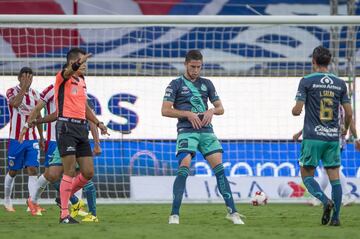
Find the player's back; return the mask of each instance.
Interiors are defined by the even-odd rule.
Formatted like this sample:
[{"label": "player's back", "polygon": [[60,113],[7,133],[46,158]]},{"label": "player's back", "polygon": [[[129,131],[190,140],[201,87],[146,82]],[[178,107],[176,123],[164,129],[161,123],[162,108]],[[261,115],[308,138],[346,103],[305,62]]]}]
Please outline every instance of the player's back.
[{"label": "player's back", "polygon": [[303,139],[314,139],[330,141],[339,141],[339,108],[341,104],[348,103],[349,99],[347,95],[347,90],[345,82],[333,74],[327,73],[322,73],[318,72],[305,76],[301,81],[298,94],[304,94],[301,96],[305,102],[305,113]]}]

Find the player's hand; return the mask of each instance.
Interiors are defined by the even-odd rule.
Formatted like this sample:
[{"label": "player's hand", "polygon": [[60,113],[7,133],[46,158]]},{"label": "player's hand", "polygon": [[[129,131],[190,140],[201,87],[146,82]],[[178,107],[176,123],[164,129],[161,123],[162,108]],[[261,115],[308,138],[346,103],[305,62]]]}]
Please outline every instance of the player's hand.
[{"label": "player's hand", "polygon": [[356,140],[355,143],[355,147],[357,151],[360,151],[360,140]]},{"label": "player's hand", "polygon": [[28,130],[28,128],[27,127],[23,127],[19,135],[19,140],[18,138],[19,143],[23,143],[24,139],[24,136]]},{"label": "player's hand", "polygon": [[86,62],[88,58],[89,58],[93,55],[91,53],[87,53],[89,54],[84,55],[78,59],[79,64],[82,64]]},{"label": "player's hand", "polygon": [[202,123],[199,117],[196,113],[190,112],[188,112],[187,119],[191,122],[192,126],[194,129],[198,129],[202,128]]},{"label": "player's hand", "polygon": [[38,144],[39,142],[39,147],[41,151],[45,151],[45,141],[43,137],[40,138]]},{"label": "player's hand", "polygon": [[209,125],[211,123],[213,115],[214,115],[214,109],[210,109],[208,110],[203,114],[203,118],[201,124],[202,122],[202,127],[205,126]]},{"label": "player's hand", "polygon": [[294,141],[298,141],[301,135],[301,133],[299,132],[293,135],[293,139]]},{"label": "player's hand", "polygon": [[103,124],[105,123],[100,122],[98,126],[98,127],[100,130],[102,135],[105,135],[110,136],[110,135],[107,131],[107,127]]},{"label": "player's hand", "polygon": [[93,150],[93,156],[97,156],[101,154],[102,152],[102,150],[100,146],[100,143],[95,143]]},{"label": "player's hand", "polygon": [[24,89],[21,90],[26,90],[31,86],[32,82],[33,75],[29,73],[25,73],[21,78],[22,78],[23,84]]}]

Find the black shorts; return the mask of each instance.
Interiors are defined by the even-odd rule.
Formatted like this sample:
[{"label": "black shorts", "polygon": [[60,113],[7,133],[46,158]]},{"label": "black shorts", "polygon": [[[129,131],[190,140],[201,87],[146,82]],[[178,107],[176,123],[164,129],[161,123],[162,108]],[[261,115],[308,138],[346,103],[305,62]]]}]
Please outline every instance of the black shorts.
[{"label": "black shorts", "polygon": [[70,122],[60,121],[58,120],[56,124],[56,136],[57,144],[59,151],[61,157],[69,155],[74,155],[78,158],[79,157],[85,157],[92,156],[92,153],[88,137],[89,132],[86,124],[79,124]]}]

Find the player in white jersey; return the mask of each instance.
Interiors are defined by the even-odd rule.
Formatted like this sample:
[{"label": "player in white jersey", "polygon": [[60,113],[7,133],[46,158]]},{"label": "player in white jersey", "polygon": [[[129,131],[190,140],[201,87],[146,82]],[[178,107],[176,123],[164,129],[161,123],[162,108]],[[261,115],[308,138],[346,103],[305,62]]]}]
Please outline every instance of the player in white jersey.
[{"label": "player in white jersey", "polygon": [[24,136],[24,143],[19,143],[18,141],[21,130],[26,125],[26,121],[30,113],[39,100],[40,96],[38,92],[31,88],[33,77],[32,69],[28,67],[23,67],[18,74],[18,79],[20,84],[7,90],[6,95],[9,103],[10,121],[10,128],[8,152],[8,172],[5,177],[4,186],[4,193],[5,197],[4,204],[6,211],[13,212],[15,211],[12,205],[11,196],[14,184],[15,177],[18,171],[26,167],[29,176],[28,183],[28,189],[30,198],[34,197],[37,180],[37,169],[39,166],[39,141],[41,146],[43,145],[42,126],[39,126],[38,129],[40,136],[39,140],[34,128],[28,130],[28,131]]},{"label": "player in white jersey", "polygon": [[[342,171],[340,171],[340,181],[342,189],[343,194],[342,203],[344,206],[349,205],[355,201],[356,200],[347,187],[347,181],[346,177]],[[324,167],[319,167],[320,171],[318,180],[321,188],[324,191],[327,187],[329,183],[329,179],[327,176],[326,171]],[[345,126],[345,112],[342,106],[340,106],[339,109],[339,118],[340,132],[342,132]],[[346,135],[340,134],[339,143],[340,141],[340,147],[341,153],[346,147],[347,142],[346,138]],[[355,141],[357,138],[357,133],[354,122],[353,120],[350,125],[350,131],[351,135],[355,138]],[[309,202],[311,205],[316,206],[320,205],[321,203],[318,199],[314,198],[312,198]],[[299,139],[302,134],[302,130],[297,133],[293,135],[293,140],[296,141]]]}]

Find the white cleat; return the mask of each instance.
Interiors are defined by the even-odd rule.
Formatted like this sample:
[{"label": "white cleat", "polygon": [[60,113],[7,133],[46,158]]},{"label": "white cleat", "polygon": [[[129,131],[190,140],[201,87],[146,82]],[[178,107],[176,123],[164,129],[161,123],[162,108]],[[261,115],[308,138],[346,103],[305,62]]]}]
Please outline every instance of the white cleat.
[{"label": "white cleat", "polygon": [[227,219],[233,222],[233,224],[236,224],[241,225],[245,224],[243,220],[242,221],[241,217],[246,217],[236,212],[235,213],[229,214],[229,212],[226,216],[226,220]]},{"label": "white cleat", "polygon": [[308,200],[308,204],[312,205],[313,206],[320,206],[321,205],[321,201],[314,197],[312,197],[312,198]]},{"label": "white cleat", "polygon": [[169,218],[169,224],[179,224],[179,215],[170,215]]},{"label": "white cleat", "polygon": [[356,202],[354,201],[356,200],[355,197],[354,197],[349,193],[348,193],[344,195],[343,196],[342,202],[343,206],[348,206]]}]

